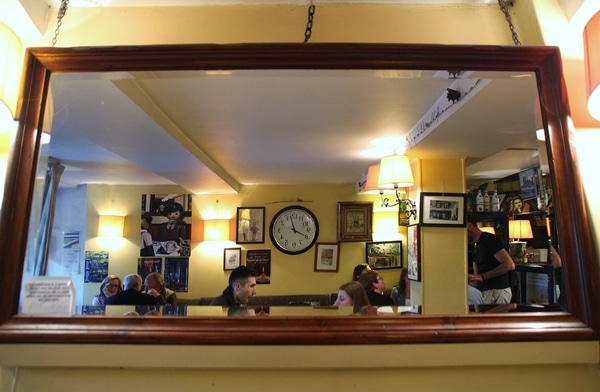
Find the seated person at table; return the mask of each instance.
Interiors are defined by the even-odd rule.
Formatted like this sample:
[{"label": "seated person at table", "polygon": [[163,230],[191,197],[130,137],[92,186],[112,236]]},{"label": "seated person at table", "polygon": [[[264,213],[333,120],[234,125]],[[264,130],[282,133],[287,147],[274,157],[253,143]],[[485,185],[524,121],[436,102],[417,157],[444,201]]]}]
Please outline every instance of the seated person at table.
[{"label": "seated person at table", "polygon": [[356,281],[351,281],[341,285],[338,291],[337,298],[333,306],[353,306],[353,312],[357,313],[365,306],[369,306],[370,304],[366,293],[364,289],[360,283]]},{"label": "seated person at table", "polygon": [[176,305],[177,297],[175,292],[165,287],[165,282],[162,276],[159,272],[152,272],[145,278],[144,285],[146,289],[146,294],[149,294],[155,297],[157,304],[163,305],[168,304]]},{"label": "seated person at table", "polygon": [[243,306],[247,305],[249,301],[256,293],[256,278],[252,270],[245,266],[239,266],[232,271],[229,277],[228,286],[223,290],[222,294],[214,299],[209,305],[227,306],[231,307],[236,306]]},{"label": "seated person at table", "polygon": [[100,287],[100,292],[93,298],[92,302],[92,306],[106,306],[106,299],[122,291],[122,285],[121,280],[118,276],[114,275],[107,275],[102,281]]},{"label": "seated person at table", "polygon": [[401,272],[399,281],[397,285],[393,287],[391,292],[390,297],[396,306],[405,306],[410,305],[410,282],[408,278],[408,270],[404,267]]},{"label": "seated person at table", "polygon": [[359,276],[363,273],[371,270],[370,266],[366,264],[359,264],[357,265],[356,265],[353,271],[353,281],[357,281],[359,280]]},{"label": "seated person at table", "polygon": [[383,294],[386,287],[385,285],[384,278],[375,271],[367,271],[359,276],[359,281],[365,290],[368,298],[371,305],[378,306],[393,306],[395,305],[392,299],[388,297]]},{"label": "seated person at table", "polygon": [[142,286],[142,279],[140,275],[136,274],[131,274],[124,277],[123,284],[124,291],[107,298],[106,303],[108,305],[153,305],[156,303],[155,299],[152,295],[146,294],[141,292]]}]

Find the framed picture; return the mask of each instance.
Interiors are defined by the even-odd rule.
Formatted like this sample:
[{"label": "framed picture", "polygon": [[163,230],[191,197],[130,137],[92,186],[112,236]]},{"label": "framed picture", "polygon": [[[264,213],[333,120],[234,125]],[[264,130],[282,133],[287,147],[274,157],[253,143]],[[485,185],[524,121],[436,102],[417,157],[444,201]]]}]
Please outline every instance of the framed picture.
[{"label": "framed picture", "polygon": [[247,250],[246,255],[246,266],[252,270],[253,270],[256,277],[257,284],[270,284],[271,280],[271,249],[259,249],[257,250]]},{"label": "framed picture", "polygon": [[339,243],[316,243],[315,250],[315,257],[314,272],[338,272],[339,268]]},{"label": "framed picture", "polygon": [[264,243],[265,239],[265,207],[237,207],[236,244],[255,243]]},{"label": "framed picture", "polygon": [[372,241],[372,218],[373,202],[338,202],[338,213],[337,238],[338,242],[347,242]]},{"label": "framed picture", "polygon": [[415,224],[407,226],[407,276],[409,280],[417,281],[421,280],[420,248],[420,225]]},{"label": "framed picture", "polygon": [[225,248],[224,251],[223,266],[223,270],[233,270],[241,265],[241,248]]},{"label": "framed picture", "polygon": [[420,223],[424,226],[466,227],[466,211],[465,207],[466,195],[459,193],[431,193],[421,192],[420,197]]},{"label": "framed picture", "polygon": [[520,193],[522,200],[528,200],[537,198],[536,173],[535,169],[531,168],[526,170],[519,172],[519,177]]},{"label": "framed picture", "polygon": [[366,259],[366,263],[373,269],[402,268],[402,241],[384,241],[382,242],[367,242],[365,247]]}]

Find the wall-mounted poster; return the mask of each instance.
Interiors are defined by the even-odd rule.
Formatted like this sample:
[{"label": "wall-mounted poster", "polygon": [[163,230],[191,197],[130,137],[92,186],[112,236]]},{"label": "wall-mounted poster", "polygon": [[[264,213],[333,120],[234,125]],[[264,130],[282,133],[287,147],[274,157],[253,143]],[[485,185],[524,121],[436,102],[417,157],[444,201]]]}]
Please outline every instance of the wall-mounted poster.
[{"label": "wall-mounted poster", "polygon": [[270,284],[271,278],[270,272],[271,268],[271,249],[266,249],[262,250],[247,250],[246,263],[247,267],[253,270],[256,276],[257,284]]},{"label": "wall-mounted poster", "polygon": [[144,194],[142,198],[140,253],[141,257],[162,256],[183,256],[187,257],[191,255],[191,248],[192,194]]},{"label": "wall-mounted poster", "polygon": [[188,292],[189,266],[189,258],[175,257],[167,257],[165,260],[164,274],[163,275],[166,287],[176,292]]},{"label": "wall-mounted poster", "polygon": [[85,283],[96,282],[101,282],[108,274],[108,269],[109,253],[106,251],[85,251],[85,266],[84,281]]},{"label": "wall-mounted poster", "polygon": [[138,266],[137,273],[142,277],[142,281],[146,280],[145,279],[150,273],[155,272],[161,273],[162,269],[162,258],[156,257],[149,258],[138,258]]}]

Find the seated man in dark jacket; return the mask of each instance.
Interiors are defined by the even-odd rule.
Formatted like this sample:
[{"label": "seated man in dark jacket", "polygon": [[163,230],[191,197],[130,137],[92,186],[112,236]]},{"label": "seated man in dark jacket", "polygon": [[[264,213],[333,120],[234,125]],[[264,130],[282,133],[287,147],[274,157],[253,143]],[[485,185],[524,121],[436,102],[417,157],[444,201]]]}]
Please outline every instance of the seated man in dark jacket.
[{"label": "seated man in dark jacket", "polygon": [[108,305],[152,305],[156,304],[156,300],[153,295],[146,294],[141,292],[142,286],[142,279],[140,275],[136,274],[131,274],[124,277],[123,282],[123,291],[119,293],[107,298],[106,303]]},{"label": "seated man in dark jacket", "polygon": [[251,270],[245,266],[240,266],[233,270],[230,275],[228,282],[228,286],[223,290],[222,294],[214,299],[210,304],[211,305],[227,306],[230,307],[247,305],[251,297],[256,296],[256,278]]}]

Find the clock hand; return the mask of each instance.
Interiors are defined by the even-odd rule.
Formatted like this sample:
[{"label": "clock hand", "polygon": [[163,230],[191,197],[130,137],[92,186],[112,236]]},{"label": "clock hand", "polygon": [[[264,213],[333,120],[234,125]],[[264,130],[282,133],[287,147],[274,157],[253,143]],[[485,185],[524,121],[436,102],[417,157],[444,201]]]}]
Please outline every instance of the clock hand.
[{"label": "clock hand", "polygon": [[301,234],[303,234],[296,230],[294,224],[293,219],[291,220],[292,226],[292,230],[294,233]]}]

